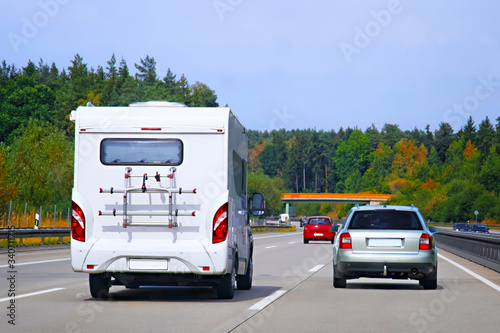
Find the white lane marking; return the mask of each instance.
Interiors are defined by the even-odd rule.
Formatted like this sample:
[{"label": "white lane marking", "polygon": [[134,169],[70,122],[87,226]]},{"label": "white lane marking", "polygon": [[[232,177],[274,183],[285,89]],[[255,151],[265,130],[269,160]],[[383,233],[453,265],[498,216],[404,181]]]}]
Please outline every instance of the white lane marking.
[{"label": "white lane marking", "polygon": [[63,288],[54,288],[52,289],[51,289],[40,291],[22,295],[19,295],[11,298],[9,297],[0,299],[0,302],[10,301],[12,299],[16,299],[33,296],[43,294],[61,290],[65,289]]},{"label": "white lane marking", "polygon": [[270,304],[287,292],[287,290],[286,290],[280,289],[282,290],[278,290],[271,294],[249,308],[249,310],[259,310],[259,311],[263,309]]},{"label": "white lane marking", "polygon": [[438,253],[438,257],[443,259],[467,273],[477,279],[494,289],[500,292],[500,286],[497,285],[489,280],[474,272],[463,266],[444,256]]},{"label": "white lane marking", "polygon": [[[14,266],[19,266],[35,264],[39,264],[52,262],[65,261],[72,259],[70,258],[66,258],[62,259],[57,259],[41,261],[32,262],[22,263],[15,263]],[[11,265],[0,265],[0,268],[8,267]]]},{"label": "white lane marking", "polygon": [[290,242],[287,244],[295,244],[297,242],[293,241],[295,242]]},{"label": "white lane marking", "polygon": [[309,270],[309,272],[316,272],[322,268],[323,267],[325,266],[323,265],[318,265]]},{"label": "white lane marking", "polygon": [[264,247],[267,249],[278,247],[274,245],[272,246]]},{"label": "white lane marking", "polygon": [[302,236],[302,233],[298,233],[291,232],[281,235],[266,236],[260,237],[254,237],[254,240],[266,239],[271,238],[283,237],[288,236]]}]

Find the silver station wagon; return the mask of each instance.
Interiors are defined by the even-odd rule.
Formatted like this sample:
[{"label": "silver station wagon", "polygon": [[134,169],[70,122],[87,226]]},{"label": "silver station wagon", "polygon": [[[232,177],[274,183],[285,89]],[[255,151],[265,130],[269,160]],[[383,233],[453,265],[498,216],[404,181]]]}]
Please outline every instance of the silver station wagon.
[{"label": "silver station wagon", "polygon": [[411,206],[385,206],[357,206],[351,209],[342,226],[333,226],[331,230],[336,232],[333,250],[333,286],[337,288],[346,288],[346,279],[354,279],[362,277],[402,279],[413,279],[418,280],[424,289],[437,289],[437,253],[433,233],[438,232],[437,228],[427,226],[418,208]]}]

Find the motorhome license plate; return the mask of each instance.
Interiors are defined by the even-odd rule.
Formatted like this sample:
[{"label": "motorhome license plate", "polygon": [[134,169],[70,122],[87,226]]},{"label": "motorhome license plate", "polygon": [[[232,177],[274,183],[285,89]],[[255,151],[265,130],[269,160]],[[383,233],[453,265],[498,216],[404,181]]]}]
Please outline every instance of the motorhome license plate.
[{"label": "motorhome license plate", "polygon": [[130,259],[129,262],[129,269],[132,270],[167,270],[168,268],[168,262],[167,260],[155,259]]}]

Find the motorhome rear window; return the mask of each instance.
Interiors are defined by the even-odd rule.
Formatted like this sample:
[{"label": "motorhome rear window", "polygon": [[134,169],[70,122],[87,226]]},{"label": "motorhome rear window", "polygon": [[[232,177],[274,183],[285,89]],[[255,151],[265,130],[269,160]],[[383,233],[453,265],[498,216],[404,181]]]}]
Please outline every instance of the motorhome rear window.
[{"label": "motorhome rear window", "polygon": [[181,140],[177,139],[103,139],[101,143],[100,159],[102,164],[110,165],[181,165],[183,158],[183,144]]}]

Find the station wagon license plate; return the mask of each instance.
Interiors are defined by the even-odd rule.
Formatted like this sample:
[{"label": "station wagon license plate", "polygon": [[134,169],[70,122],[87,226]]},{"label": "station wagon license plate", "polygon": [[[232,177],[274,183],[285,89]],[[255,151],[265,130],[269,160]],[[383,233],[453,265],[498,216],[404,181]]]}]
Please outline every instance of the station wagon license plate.
[{"label": "station wagon license plate", "polygon": [[402,245],[402,239],[396,238],[372,238],[368,239],[368,246],[373,247],[401,247]]}]

